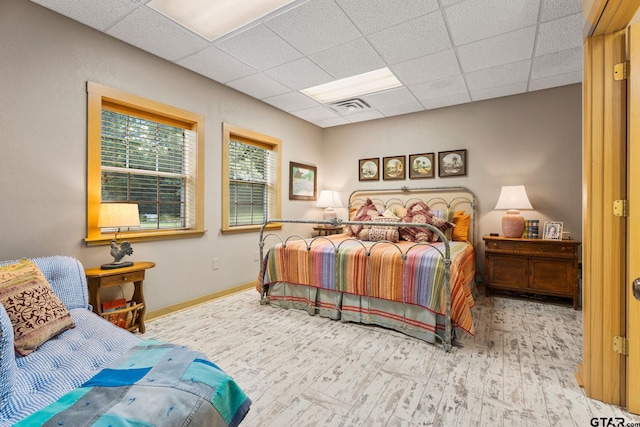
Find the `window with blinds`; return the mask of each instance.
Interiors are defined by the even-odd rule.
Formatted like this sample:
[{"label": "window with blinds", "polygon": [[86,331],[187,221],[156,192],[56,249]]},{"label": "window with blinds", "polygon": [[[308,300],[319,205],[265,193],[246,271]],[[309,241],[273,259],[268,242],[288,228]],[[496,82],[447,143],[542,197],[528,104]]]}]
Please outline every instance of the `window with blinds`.
[{"label": "window with blinds", "polygon": [[226,124],[223,124],[223,217],[222,232],[256,231],[268,219],[278,218],[280,210],[280,165],[279,154],[280,140]]},{"label": "window with blinds", "polygon": [[190,228],[194,216],[193,197],[188,197],[195,170],[193,151],[195,144],[195,133],[187,129],[112,111],[103,108],[102,115],[101,159],[101,188],[102,202],[125,202],[138,204],[140,216],[140,228],[145,229],[161,229]]},{"label": "window with blinds", "polygon": [[204,116],[94,83],[87,82],[88,97],[87,130],[88,134],[87,189],[87,236],[85,240],[88,245],[107,245],[113,237],[113,230],[98,228],[98,219],[101,203],[137,203],[140,216],[140,228],[125,230],[127,240],[132,241],[167,239],[200,236],[204,235]]}]

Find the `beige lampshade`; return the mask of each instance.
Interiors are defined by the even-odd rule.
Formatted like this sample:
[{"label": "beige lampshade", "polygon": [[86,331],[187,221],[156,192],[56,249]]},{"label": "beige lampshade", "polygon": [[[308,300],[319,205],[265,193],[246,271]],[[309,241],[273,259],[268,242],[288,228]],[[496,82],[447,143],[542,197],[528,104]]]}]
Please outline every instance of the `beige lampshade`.
[{"label": "beige lampshade", "polygon": [[100,207],[98,222],[97,226],[100,228],[138,227],[140,224],[138,206],[137,204],[119,203],[103,203]]},{"label": "beige lampshade", "polygon": [[523,237],[524,229],[524,219],[520,214],[519,209],[533,209],[527,195],[526,190],[524,185],[517,185],[515,186],[502,186],[500,195],[495,207],[496,210],[502,210],[506,209],[507,213],[502,217],[502,229],[504,237],[517,238]]}]

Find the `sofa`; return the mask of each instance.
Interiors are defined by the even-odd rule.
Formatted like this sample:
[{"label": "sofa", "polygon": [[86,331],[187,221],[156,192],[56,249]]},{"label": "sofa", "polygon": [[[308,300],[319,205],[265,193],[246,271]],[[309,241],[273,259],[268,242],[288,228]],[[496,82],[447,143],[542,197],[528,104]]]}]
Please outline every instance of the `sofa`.
[{"label": "sofa", "polygon": [[[0,306],[0,427],[13,425],[22,419],[24,425],[39,425],[44,419],[53,419],[50,407],[69,409],[62,402],[80,402],[81,398],[98,392],[105,396],[118,390],[115,386],[125,384],[127,393],[135,393],[141,408],[150,411],[154,405],[167,404],[172,417],[181,415],[180,410],[189,411],[188,419],[200,419],[206,425],[238,425],[248,410],[251,402],[237,385],[203,355],[185,348],[142,338],[116,326],[93,313],[88,301],[87,285],[82,264],[75,258],[64,256],[51,256],[30,259],[46,278],[53,292],[65,306],[73,322],[73,326],[48,339],[26,355],[21,356],[14,338],[14,328],[8,314],[9,307],[6,298]],[[198,401],[181,408],[174,402],[186,400],[178,394],[184,390],[153,391],[147,398],[143,388],[150,388],[148,384],[158,385],[165,376],[164,382],[175,384],[180,382],[182,378],[168,379],[169,372],[189,372],[191,384],[198,383],[198,390],[189,394],[197,395]],[[132,414],[115,409],[110,407],[96,409],[94,414],[80,416],[106,419],[115,415],[124,418],[131,416],[155,425],[182,425],[181,421],[167,417],[160,419],[159,411],[146,413],[141,409]],[[169,354],[162,362],[169,367],[159,368],[148,361]],[[136,366],[136,379],[129,381],[130,373],[123,370],[125,365]],[[14,267],[19,261],[0,261],[0,270]],[[208,399],[217,402],[217,407],[212,410],[201,402]],[[74,422],[57,421],[56,425],[74,425]],[[109,400],[110,398],[94,397],[93,401]],[[225,395],[231,395],[232,399],[223,400]],[[0,303],[3,290],[0,283]],[[225,422],[216,423],[222,416]],[[153,352],[143,354],[141,350]]]}]

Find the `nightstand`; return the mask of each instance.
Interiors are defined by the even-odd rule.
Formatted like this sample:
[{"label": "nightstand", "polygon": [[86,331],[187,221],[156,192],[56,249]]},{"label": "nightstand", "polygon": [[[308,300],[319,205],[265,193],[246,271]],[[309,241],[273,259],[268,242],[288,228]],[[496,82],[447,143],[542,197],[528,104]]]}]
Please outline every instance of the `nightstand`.
[{"label": "nightstand", "polygon": [[580,241],[572,240],[548,240],[484,236],[485,251],[486,290],[489,295],[491,290],[504,290],[571,298],[573,302],[574,309],[580,309],[578,278],[578,269]]},{"label": "nightstand", "polygon": [[326,236],[330,235],[339,234],[343,232],[343,226],[329,226],[325,227],[321,226],[316,226],[312,229],[317,232],[318,232],[318,236]]},{"label": "nightstand", "polygon": [[[87,280],[89,295],[89,302],[92,306],[95,313],[116,324],[130,331],[137,329],[142,333],[145,333],[144,316],[146,309],[143,290],[143,281],[145,277],[145,270],[155,267],[155,263],[151,262],[135,262],[133,266],[116,269],[104,270],[99,267],[95,268],[86,269],[85,273]],[[102,303],[100,293],[101,289],[114,286],[118,286],[127,283],[134,283],[134,290],[132,298],[129,302],[129,307],[111,312],[104,313],[102,310]]]}]

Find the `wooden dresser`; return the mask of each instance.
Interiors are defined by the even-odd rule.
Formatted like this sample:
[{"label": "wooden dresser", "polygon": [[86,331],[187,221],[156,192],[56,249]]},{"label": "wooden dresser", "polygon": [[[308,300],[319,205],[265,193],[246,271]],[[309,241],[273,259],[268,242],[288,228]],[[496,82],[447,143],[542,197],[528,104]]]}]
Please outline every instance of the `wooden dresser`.
[{"label": "wooden dresser", "polygon": [[545,295],[572,298],[574,309],[580,308],[579,294],[578,273],[579,254],[581,242],[574,240],[551,240],[531,239],[484,236],[485,251],[486,290],[488,294],[492,289],[515,291]]}]

